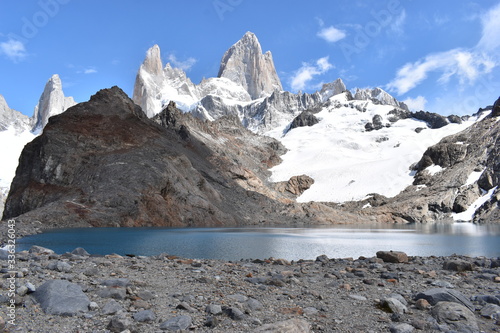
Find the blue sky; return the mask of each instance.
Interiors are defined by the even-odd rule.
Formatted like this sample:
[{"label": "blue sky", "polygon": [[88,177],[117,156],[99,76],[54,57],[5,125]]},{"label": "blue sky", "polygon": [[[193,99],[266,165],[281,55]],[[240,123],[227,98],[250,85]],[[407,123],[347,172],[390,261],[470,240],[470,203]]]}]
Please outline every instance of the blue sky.
[{"label": "blue sky", "polygon": [[0,5],[0,94],[4,95],[10,107],[31,116],[46,82],[54,74],[60,74],[66,96],[74,96],[77,102],[85,101],[99,89],[117,85],[131,96],[136,73],[148,48],[155,44],[160,45],[163,61],[184,68],[193,82],[198,83],[204,77],[216,77],[220,61],[225,51],[248,31],[256,33],[264,51],[272,51],[276,68],[285,90],[311,92],[318,90],[322,84],[342,77],[349,89],[380,86],[413,107],[443,114],[468,114],[495,101],[500,92],[500,0],[459,1],[397,0],[365,1],[357,0],[317,1],[211,0],[134,1],[130,0],[1,0]]}]

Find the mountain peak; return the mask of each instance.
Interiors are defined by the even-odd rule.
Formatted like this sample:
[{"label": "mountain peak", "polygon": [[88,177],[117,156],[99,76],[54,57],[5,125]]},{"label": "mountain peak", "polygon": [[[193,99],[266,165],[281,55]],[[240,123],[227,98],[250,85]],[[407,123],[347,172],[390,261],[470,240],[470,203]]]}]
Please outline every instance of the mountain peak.
[{"label": "mountain peak", "polygon": [[64,112],[68,108],[76,104],[73,97],[65,97],[62,87],[62,83],[58,74],[54,74],[46,83],[44,90],[34,111],[34,123],[33,132],[41,131],[47,123],[50,117]]},{"label": "mountain peak", "polygon": [[163,69],[160,53],[160,49],[158,45],[154,44],[146,53],[146,55],[145,59],[143,63],[144,69],[148,72],[152,74],[156,74],[157,75],[161,73]]},{"label": "mountain peak", "polygon": [[218,77],[225,77],[245,88],[253,99],[256,99],[271,94],[275,90],[282,90],[282,86],[275,69],[271,53],[269,50],[263,55],[261,46],[256,36],[251,32],[247,32],[243,37],[226,51],[221,61]]}]

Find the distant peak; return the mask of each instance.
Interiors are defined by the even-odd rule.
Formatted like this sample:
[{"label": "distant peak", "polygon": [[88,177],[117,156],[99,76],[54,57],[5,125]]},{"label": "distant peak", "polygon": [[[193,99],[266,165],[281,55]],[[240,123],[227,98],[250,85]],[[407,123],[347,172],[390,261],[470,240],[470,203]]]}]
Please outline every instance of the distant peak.
[{"label": "distant peak", "polygon": [[163,69],[163,64],[162,66],[160,47],[156,44],[147,50],[145,59],[143,63],[143,68],[148,72],[152,74],[159,74],[161,73]]},{"label": "distant peak", "polygon": [[242,86],[250,95],[253,100],[271,94],[276,90],[282,90],[282,86],[273,63],[271,52],[262,53],[262,48],[256,36],[251,32],[246,32],[244,36],[227,50],[221,61],[218,77],[226,78]]}]

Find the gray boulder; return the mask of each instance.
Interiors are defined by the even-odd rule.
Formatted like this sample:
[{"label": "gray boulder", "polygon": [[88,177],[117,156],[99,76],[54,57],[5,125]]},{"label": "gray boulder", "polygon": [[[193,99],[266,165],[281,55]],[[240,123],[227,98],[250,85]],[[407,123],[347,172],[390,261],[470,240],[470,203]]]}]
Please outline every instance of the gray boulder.
[{"label": "gray boulder", "polygon": [[456,290],[444,288],[434,288],[421,293],[416,295],[415,300],[422,299],[426,299],[432,306],[436,305],[440,302],[452,302],[463,305],[469,309],[469,310],[474,311],[475,309],[474,305],[462,294]]},{"label": "gray boulder", "polygon": [[72,316],[82,312],[87,312],[90,301],[88,297],[83,292],[80,286],[69,282],[65,280],[51,280],[46,282],[36,289],[33,296],[46,314],[50,314],[66,316]]},{"label": "gray boulder", "polygon": [[134,320],[138,322],[145,322],[154,321],[156,318],[156,316],[154,312],[150,310],[145,310],[137,312],[133,316]]},{"label": "gray boulder", "polygon": [[446,324],[449,328],[450,331],[467,332],[479,332],[478,324],[473,312],[466,307],[464,305],[452,302],[440,302],[433,308],[431,312],[432,316],[436,319],[439,324]]},{"label": "gray boulder", "polygon": [[170,319],[164,322],[160,325],[160,329],[163,330],[175,331],[188,329],[191,325],[192,321],[191,317],[186,315],[182,315]]}]

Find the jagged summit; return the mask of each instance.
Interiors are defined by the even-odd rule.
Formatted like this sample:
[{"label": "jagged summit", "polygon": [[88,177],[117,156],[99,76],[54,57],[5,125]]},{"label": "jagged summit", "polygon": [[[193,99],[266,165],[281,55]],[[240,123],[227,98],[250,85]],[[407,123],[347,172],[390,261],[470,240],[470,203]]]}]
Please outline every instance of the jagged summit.
[{"label": "jagged summit", "polygon": [[76,104],[73,97],[65,97],[62,87],[62,83],[58,74],[54,74],[47,82],[38,104],[35,108],[33,118],[34,125],[32,131],[37,132],[41,131],[48,121],[50,117],[64,112],[68,108]]},{"label": "jagged summit", "polygon": [[158,75],[161,74],[163,68],[160,54],[160,50],[159,46],[156,44],[153,46],[147,51],[145,59],[143,65],[144,67],[149,73]]},{"label": "jagged summit", "polygon": [[407,111],[409,111],[408,106],[404,103],[397,100],[391,95],[382,89],[378,87],[374,88],[369,88],[361,89],[357,88],[354,95],[354,99],[359,100],[370,100],[376,103],[387,105],[392,105],[398,107]]},{"label": "jagged summit", "polygon": [[261,46],[256,36],[251,32],[247,32],[243,37],[226,51],[221,61],[218,77],[224,77],[244,87],[253,99],[255,99],[269,95],[275,90],[282,90],[282,86],[274,65],[271,52],[269,50],[263,55]]}]

